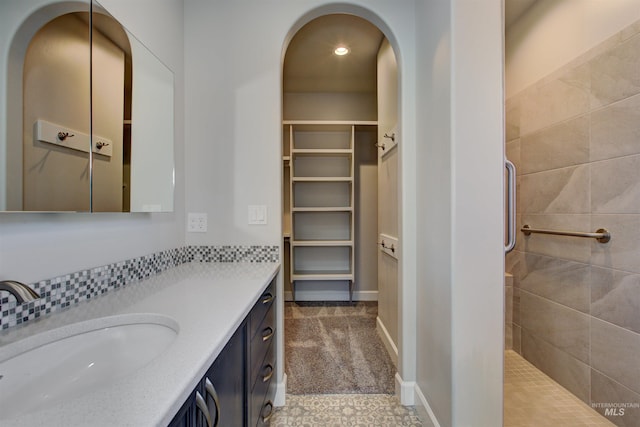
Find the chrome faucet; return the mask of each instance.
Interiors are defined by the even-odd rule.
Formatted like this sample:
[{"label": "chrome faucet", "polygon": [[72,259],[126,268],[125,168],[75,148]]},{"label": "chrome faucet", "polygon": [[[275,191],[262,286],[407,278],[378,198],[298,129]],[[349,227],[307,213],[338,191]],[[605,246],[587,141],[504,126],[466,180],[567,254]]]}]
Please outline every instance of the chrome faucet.
[{"label": "chrome faucet", "polygon": [[6,280],[4,281],[0,281],[0,291],[6,291],[12,294],[16,299],[18,303],[30,302],[40,298],[40,295],[30,287],[20,282],[12,280]]}]

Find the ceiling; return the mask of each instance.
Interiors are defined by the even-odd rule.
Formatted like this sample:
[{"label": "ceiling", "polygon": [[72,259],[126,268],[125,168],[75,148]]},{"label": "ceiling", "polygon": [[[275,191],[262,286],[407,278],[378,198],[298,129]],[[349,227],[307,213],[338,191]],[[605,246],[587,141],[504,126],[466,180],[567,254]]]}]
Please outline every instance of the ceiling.
[{"label": "ceiling", "polygon": [[[288,46],[284,63],[284,92],[376,92],[377,69],[376,64],[377,53],[384,36],[378,28],[369,22],[356,16],[343,14],[333,14],[320,17],[308,23],[298,31]],[[350,54],[343,56],[337,56],[333,52],[338,45],[344,45],[350,49]]]},{"label": "ceiling", "polygon": [[[333,14],[320,17],[308,23],[297,32],[288,46],[284,62],[283,83],[285,92],[376,92],[376,63],[377,53],[384,36],[378,28],[366,20],[352,15],[342,14]],[[505,0],[505,29],[515,23],[537,0]],[[339,45],[347,46],[350,50],[349,54],[341,57],[334,54],[333,50]]]}]

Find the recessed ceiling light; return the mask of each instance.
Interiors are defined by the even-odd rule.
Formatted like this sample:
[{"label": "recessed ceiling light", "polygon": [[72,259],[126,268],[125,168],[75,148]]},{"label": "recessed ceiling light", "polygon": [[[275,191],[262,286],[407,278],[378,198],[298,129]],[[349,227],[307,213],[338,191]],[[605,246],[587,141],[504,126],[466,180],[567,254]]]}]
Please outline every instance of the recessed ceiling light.
[{"label": "recessed ceiling light", "polygon": [[339,56],[343,56],[349,53],[349,49],[347,47],[343,46],[338,46],[334,51],[335,54]]}]

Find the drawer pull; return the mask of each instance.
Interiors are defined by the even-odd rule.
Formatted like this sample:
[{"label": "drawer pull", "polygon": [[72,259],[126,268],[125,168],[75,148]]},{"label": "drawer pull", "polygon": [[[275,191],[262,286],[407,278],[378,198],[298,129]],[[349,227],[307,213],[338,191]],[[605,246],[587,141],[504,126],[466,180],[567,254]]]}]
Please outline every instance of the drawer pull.
[{"label": "drawer pull", "polygon": [[273,365],[269,364],[264,367],[263,372],[267,371],[268,369],[268,373],[265,375],[263,375],[262,382],[266,382],[270,380],[273,375],[274,371]]},{"label": "drawer pull", "polygon": [[205,380],[205,388],[207,395],[212,398],[215,406],[215,420],[212,427],[217,427],[219,423],[220,417],[220,404],[218,395],[212,383],[208,377]]},{"label": "drawer pull", "polygon": [[209,427],[213,427],[211,422],[211,418],[209,413],[209,409],[204,399],[200,393],[200,392],[196,391],[195,402],[196,400],[196,406],[203,414],[206,420],[207,426]]},{"label": "drawer pull", "polygon": [[261,412],[265,412],[264,411],[265,408],[269,407],[269,411],[267,415],[262,415],[262,422],[267,424],[270,420],[274,412],[273,402],[270,400],[265,403]]},{"label": "drawer pull", "polygon": [[263,330],[263,334],[262,338],[263,342],[265,342],[271,339],[273,336],[275,332],[271,327],[268,327]]},{"label": "drawer pull", "polygon": [[268,293],[263,295],[264,297],[264,299],[262,301],[263,304],[268,304],[273,301],[274,297],[272,294]]}]

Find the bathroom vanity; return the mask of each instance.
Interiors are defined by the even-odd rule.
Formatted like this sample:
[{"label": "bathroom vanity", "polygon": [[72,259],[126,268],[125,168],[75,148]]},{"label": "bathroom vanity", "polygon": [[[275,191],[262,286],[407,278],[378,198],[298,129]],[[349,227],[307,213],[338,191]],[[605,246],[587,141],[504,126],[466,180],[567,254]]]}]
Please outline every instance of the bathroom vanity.
[{"label": "bathroom vanity", "polygon": [[251,311],[226,345],[210,368],[191,393],[169,427],[255,426],[268,425],[274,409],[275,383],[276,354],[274,340],[276,331],[275,316],[275,283],[273,280],[255,304]]},{"label": "bathroom vanity", "polygon": [[[207,263],[191,262],[165,271],[147,280],[131,284],[76,306],[0,333],[0,371],[4,362],[13,357],[18,361],[29,352],[45,345],[61,347],[61,343],[70,343],[63,351],[64,357],[45,357],[36,364],[46,366],[36,379],[19,380],[22,389],[3,386],[4,380],[8,386],[12,371],[0,372],[5,377],[0,382],[0,407],[9,408],[6,402],[15,401],[14,410],[0,412],[0,424],[4,426],[58,425],[71,426],[192,426],[225,425],[267,425],[272,411],[276,380],[276,310],[275,277],[280,267],[278,263]],[[116,331],[118,336],[128,336],[125,327],[132,326],[147,328],[139,339],[132,338],[123,349],[112,343],[106,361],[121,353],[135,356],[152,346],[151,333],[163,327],[171,332],[152,358],[127,371],[117,367],[110,367],[106,378],[90,383],[92,370],[100,370],[100,360],[94,366],[77,367],[77,376],[87,384],[74,390],[75,384],[58,386],[71,376],[55,377],[64,368],[62,359],[73,358],[82,346],[65,340],[70,336],[81,341],[97,332]],[[91,325],[91,333],[82,333],[82,325]],[[18,395],[23,392],[34,399],[23,399]]]}]

